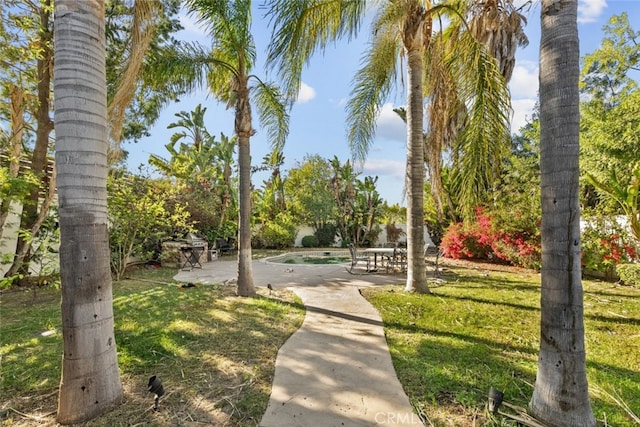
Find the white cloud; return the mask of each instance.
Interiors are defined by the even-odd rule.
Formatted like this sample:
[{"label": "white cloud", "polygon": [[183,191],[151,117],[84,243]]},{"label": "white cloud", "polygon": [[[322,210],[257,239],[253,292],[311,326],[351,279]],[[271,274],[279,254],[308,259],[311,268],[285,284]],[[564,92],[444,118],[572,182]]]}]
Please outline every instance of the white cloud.
[{"label": "white cloud", "polygon": [[301,104],[308,102],[313,99],[315,98],[316,94],[315,89],[303,82],[301,82],[301,83],[297,98],[296,103]]},{"label": "white cloud", "polygon": [[348,100],[346,97],[344,97],[339,99],[331,98],[330,97],[329,102],[332,104],[334,104],[339,107],[345,106],[347,104]]},{"label": "white cloud", "polygon": [[521,127],[523,127],[527,122],[531,121],[533,110],[537,99],[520,99],[516,100],[512,100],[513,116],[511,123],[511,133],[518,133]]},{"label": "white cloud", "polygon": [[205,26],[197,22],[197,20],[191,15],[181,12],[179,15],[179,20],[184,29],[182,31],[192,36],[205,36],[208,34]]},{"label": "white cloud", "polygon": [[588,23],[595,22],[602,13],[607,6],[606,0],[579,0],[578,5],[578,23]]},{"label": "white cloud", "polygon": [[520,61],[514,69],[512,77],[509,84],[512,100],[513,114],[511,122],[511,133],[517,133],[531,118],[533,109],[538,98],[538,88],[539,84],[538,77],[538,64],[532,61]]},{"label": "white cloud", "polygon": [[377,121],[376,136],[391,140],[401,141],[402,142],[406,141],[407,130],[406,129],[406,125],[402,119],[393,110],[394,107],[392,103],[385,103],[381,109]]},{"label": "white cloud", "polygon": [[367,159],[362,168],[362,174],[365,176],[386,176],[401,180],[399,181],[404,183],[405,167],[405,162],[401,160],[379,159]]},{"label": "white cloud", "polygon": [[519,61],[518,65],[515,66],[509,85],[510,91],[513,98],[536,98],[538,91],[538,64],[531,61]]}]

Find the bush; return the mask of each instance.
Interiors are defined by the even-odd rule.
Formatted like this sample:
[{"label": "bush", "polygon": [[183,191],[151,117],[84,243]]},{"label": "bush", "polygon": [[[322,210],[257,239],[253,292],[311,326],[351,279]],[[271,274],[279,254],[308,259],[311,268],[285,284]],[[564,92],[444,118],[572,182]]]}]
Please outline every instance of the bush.
[{"label": "bush", "polygon": [[314,235],[307,235],[302,238],[302,246],[306,248],[310,248],[319,247],[319,239]]},{"label": "bush", "polygon": [[263,224],[260,230],[256,236],[252,239],[260,241],[255,247],[262,247],[272,249],[280,249],[294,246],[297,230],[296,232],[296,227],[289,215],[283,213],[279,213],[274,220]]},{"label": "bush", "polygon": [[616,266],[616,270],[617,274],[620,278],[621,282],[627,285],[636,287],[640,288],[640,264],[636,263],[631,264],[620,264]]},{"label": "bush", "polygon": [[317,229],[314,234],[318,241],[317,246],[320,247],[330,247],[335,244],[336,230],[335,225],[331,224],[325,224]]},{"label": "bush", "polygon": [[627,231],[614,220],[602,218],[590,218],[581,233],[581,247],[582,265],[585,270],[604,273],[608,273],[612,276],[616,270],[616,266],[623,263],[627,263],[637,260],[637,255]]},{"label": "bush", "polygon": [[470,222],[452,224],[443,235],[440,246],[445,256],[456,259],[473,259],[495,261],[500,260],[515,265],[527,268],[538,269],[540,265],[540,244],[538,236],[526,230],[517,230],[503,231],[500,226],[495,224],[495,220],[481,209],[477,207],[475,220]]}]

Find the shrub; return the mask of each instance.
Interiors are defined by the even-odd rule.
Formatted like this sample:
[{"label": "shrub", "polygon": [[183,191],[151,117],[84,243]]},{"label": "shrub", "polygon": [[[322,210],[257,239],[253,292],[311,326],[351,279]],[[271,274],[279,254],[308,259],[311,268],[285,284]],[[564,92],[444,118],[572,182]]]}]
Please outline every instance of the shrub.
[{"label": "shrub", "polygon": [[188,220],[188,215],[183,206],[177,203],[169,208],[169,201],[174,200],[178,189],[174,187],[168,187],[160,181],[152,180],[139,176],[123,175],[120,170],[108,176],[107,187],[109,192],[108,207],[109,233],[109,241],[111,252],[111,268],[116,280],[120,280],[129,262],[134,256],[146,261],[154,256],[154,252],[160,252],[160,242],[181,230],[193,230]]},{"label": "shrub", "polygon": [[582,231],[581,235],[582,265],[585,270],[613,274],[616,270],[616,265],[623,263],[627,263],[638,259],[635,248],[630,243],[630,239],[627,232],[615,221],[610,220],[603,218],[592,218],[587,224]]},{"label": "shrub", "polygon": [[303,237],[301,242],[303,247],[308,248],[318,247],[319,245],[319,239],[314,235],[308,235]]},{"label": "shrub", "polygon": [[636,263],[624,263],[616,265],[616,270],[617,274],[622,282],[626,285],[632,286],[640,288],[640,264]]},{"label": "shrub", "polygon": [[540,244],[538,236],[528,230],[515,230],[503,231],[493,218],[481,209],[477,207],[475,220],[451,225],[444,233],[440,246],[445,256],[456,259],[464,258],[495,261],[499,260],[519,266],[536,269],[540,267]]},{"label": "shrub", "polygon": [[331,224],[325,224],[317,229],[314,234],[318,241],[317,245],[320,247],[330,247],[335,244],[336,230],[335,225]]},{"label": "shrub", "polygon": [[284,213],[278,213],[275,220],[264,223],[263,224],[258,234],[253,238],[260,241],[261,244],[255,246],[264,248],[279,249],[292,247],[295,242],[296,234],[296,227],[290,216]]}]

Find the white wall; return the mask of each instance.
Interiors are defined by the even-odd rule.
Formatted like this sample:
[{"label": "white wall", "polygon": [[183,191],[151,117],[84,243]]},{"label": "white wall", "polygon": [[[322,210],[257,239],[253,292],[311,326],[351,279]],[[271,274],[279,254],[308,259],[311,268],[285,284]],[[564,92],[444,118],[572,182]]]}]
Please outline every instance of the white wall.
[{"label": "white wall", "polygon": [[[297,229],[297,234],[296,239],[294,245],[296,247],[302,247],[302,238],[308,235],[313,235],[313,228],[305,225],[306,226],[299,226]],[[379,225],[381,232],[378,238],[377,245],[383,245],[388,242],[387,237],[386,229],[385,225]],[[402,229],[403,233],[401,235],[399,240],[402,242],[406,242],[406,230],[407,228],[405,224],[396,224],[395,227]],[[427,228],[425,225],[424,229],[425,243],[426,244],[434,245]],[[340,241],[336,240],[335,246],[340,246]]]},{"label": "white wall", "polygon": [[5,223],[2,235],[0,239],[0,276],[3,276],[10,267],[13,261],[13,255],[15,254],[21,213],[22,215],[22,204],[13,201],[10,206],[9,214]]}]

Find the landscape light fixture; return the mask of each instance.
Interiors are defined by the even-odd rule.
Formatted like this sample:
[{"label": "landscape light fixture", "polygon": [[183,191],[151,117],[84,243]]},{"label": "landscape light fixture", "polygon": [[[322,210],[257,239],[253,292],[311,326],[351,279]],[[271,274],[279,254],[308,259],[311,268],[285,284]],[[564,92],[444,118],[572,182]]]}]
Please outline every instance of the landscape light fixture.
[{"label": "landscape light fixture", "polygon": [[153,410],[158,412],[158,402],[160,397],[164,395],[164,389],[160,378],[155,375],[149,378],[148,387],[148,391],[154,394],[154,403]]},{"label": "landscape light fixture", "polygon": [[504,396],[503,392],[498,390],[493,387],[491,387],[489,391],[488,398],[488,408],[492,413],[496,414],[499,408],[503,401]]}]

